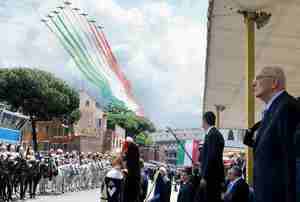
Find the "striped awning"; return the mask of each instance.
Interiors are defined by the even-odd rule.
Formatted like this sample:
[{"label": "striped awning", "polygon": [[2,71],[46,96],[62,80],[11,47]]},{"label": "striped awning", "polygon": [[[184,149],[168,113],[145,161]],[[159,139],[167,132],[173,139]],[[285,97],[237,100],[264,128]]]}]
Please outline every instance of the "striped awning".
[{"label": "striped awning", "polygon": [[0,142],[3,142],[12,144],[16,144],[20,143],[21,133],[20,131],[16,130],[9,129],[5,128],[0,128]]}]

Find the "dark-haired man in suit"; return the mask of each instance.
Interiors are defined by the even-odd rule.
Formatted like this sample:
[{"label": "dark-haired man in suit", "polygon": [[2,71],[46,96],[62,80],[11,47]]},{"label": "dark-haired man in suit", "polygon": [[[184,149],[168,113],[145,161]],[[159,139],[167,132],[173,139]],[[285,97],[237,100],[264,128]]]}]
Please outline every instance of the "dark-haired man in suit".
[{"label": "dark-haired man in suit", "polygon": [[[286,91],[286,79],[283,70],[277,66],[267,66],[262,69],[253,82],[255,96],[265,103],[262,119],[260,123],[255,125],[252,129],[247,132],[244,142],[249,146],[253,147],[254,151],[254,186],[255,202],[262,202],[271,201],[274,202],[295,202],[296,192],[295,194],[296,166],[295,167],[296,159],[294,139],[296,128],[300,121],[300,111],[299,104],[295,98],[289,95]],[[257,129],[257,133],[253,133]]]},{"label": "dark-haired man in suit", "polygon": [[223,157],[224,143],[224,139],[222,135],[215,126],[216,117],[213,112],[206,112],[203,116],[203,128],[205,129],[206,133],[204,144],[201,153],[201,174],[202,178],[200,184],[200,186],[205,188],[206,192],[206,196],[207,202],[217,202],[221,201],[222,183],[223,185],[225,180],[224,171]]}]

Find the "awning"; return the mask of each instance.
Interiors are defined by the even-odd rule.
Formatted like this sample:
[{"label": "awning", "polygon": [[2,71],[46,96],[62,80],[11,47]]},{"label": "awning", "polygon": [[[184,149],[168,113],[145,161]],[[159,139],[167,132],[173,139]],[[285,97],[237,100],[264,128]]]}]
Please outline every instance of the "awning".
[{"label": "awning", "polygon": [[[245,128],[245,82],[244,78],[246,61],[245,55],[246,47],[245,41],[246,37],[244,20],[242,16],[236,12],[237,9],[232,0],[210,0],[208,20],[206,71],[206,77],[204,95],[204,111],[211,110],[215,111],[215,106],[220,104],[226,106],[226,110],[221,113],[221,127],[232,128]],[[290,93],[295,96],[300,96],[300,23],[298,22],[300,18],[300,2],[295,0],[286,0],[266,10],[272,13],[271,21],[260,30],[256,30],[256,71],[267,65],[281,65],[285,71],[287,76],[287,86]],[[262,105],[261,101],[256,101],[256,119],[260,119],[260,113]]]},{"label": "awning", "polygon": [[0,141],[3,142],[12,144],[16,144],[20,143],[21,133],[20,131],[16,130],[9,129],[5,128],[0,128]]}]

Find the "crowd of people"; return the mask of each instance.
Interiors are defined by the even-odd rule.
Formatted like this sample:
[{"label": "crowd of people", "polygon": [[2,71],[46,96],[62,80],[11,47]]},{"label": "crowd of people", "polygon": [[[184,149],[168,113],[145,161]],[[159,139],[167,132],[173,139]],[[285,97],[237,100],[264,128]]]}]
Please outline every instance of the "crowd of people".
[{"label": "crowd of people", "polygon": [[[131,138],[127,138],[127,145],[123,151],[112,160],[112,167],[106,174],[101,190],[101,202],[121,202],[125,201],[148,202],[171,202],[171,197],[172,189],[177,193],[177,202],[208,202],[216,199],[216,195],[219,189],[220,197],[219,201],[230,202],[246,202],[253,201],[253,192],[246,182],[243,171],[245,162],[242,155],[235,155],[231,165],[227,172],[227,176],[217,174],[218,170],[211,171],[211,168],[217,169],[216,165],[211,165],[215,161],[212,156],[206,164],[195,163],[192,167],[178,168],[175,170],[164,164],[154,167],[144,167],[143,160],[139,158],[137,146]],[[216,181],[221,185],[214,189],[209,187],[211,183]],[[223,173],[225,172],[223,162],[219,163]],[[209,168],[208,174],[202,173]],[[207,185],[203,185],[203,179],[205,179]],[[130,167],[133,163],[139,166]],[[214,195],[215,199],[208,198]],[[215,155],[210,153],[206,154],[202,155]],[[204,169],[203,166],[210,166]],[[218,157],[222,160],[222,155]],[[207,147],[208,151],[211,152]],[[217,177],[212,177],[212,175]]]},{"label": "crowd of people", "polygon": [[69,152],[65,152],[61,149],[54,150],[52,149],[44,153],[34,152],[30,146],[25,149],[20,145],[5,144],[1,142],[0,147],[0,201],[11,201],[14,199],[20,199],[24,200],[28,197],[33,198],[38,194],[51,193],[58,193],[71,192],[90,189],[100,187],[100,185],[103,180],[105,173],[111,166],[111,155],[98,153],[81,153],[74,151],[70,153]]},{"label": "crowd of people", "polygon": [[[208,154],[213,156],[206,165],[205,163],[201,165],[197,163],[190,167],[177,168],[175,172],[167,166],[162,166],[156,169],[158,174],[157,178],[152,176],[156,171],[150,171],[154,169],[148,169],[144,170],[151,180],[155,182],[155,186],[154,191],[146,201],[153,202],[170,202],[172,196],[171,198],[171,192],[172,186],[177,195],[177,202],[207,202],[211,201],[238,202],[249,202],[253,201],[254,193],[253,195],[253,190],[247,183],[245,179],[245,171],[244,173],[245,166],[244,153],[232,155],[232,162],[228,169],[221,166],[223,170],[216,170],[216,165],[211,165],[214,161],[214,154]],[[208,187],[215,182],[220,185],[213,188]],[[209,174],[202,173],[208,168],[210,169]],[[227,175],[219,175],[215,172],[223,173],[227,173]],[[207,168],[203,168],[203,166],[210,166]],[[206,182],[202,182],[204,178]],[[220,155],[219,158],[223,159]]]}]

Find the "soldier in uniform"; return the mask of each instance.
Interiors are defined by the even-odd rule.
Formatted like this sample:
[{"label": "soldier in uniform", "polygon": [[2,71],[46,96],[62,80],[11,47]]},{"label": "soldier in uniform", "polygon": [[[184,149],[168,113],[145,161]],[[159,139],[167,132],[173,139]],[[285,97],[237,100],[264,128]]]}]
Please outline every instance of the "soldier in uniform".
[{"label": "soldier in uniform", "polygon": [[101,202],[123,202],[123,198],[124,184],[123,176],[121,171],[122,167],[122,161],[121,157],[117,157],[112,163],[112,168],[106,175],[104,179],[104,183],[102,184],[101,191]]}]

